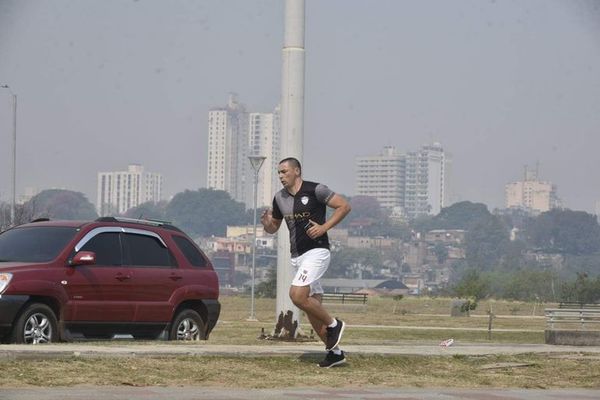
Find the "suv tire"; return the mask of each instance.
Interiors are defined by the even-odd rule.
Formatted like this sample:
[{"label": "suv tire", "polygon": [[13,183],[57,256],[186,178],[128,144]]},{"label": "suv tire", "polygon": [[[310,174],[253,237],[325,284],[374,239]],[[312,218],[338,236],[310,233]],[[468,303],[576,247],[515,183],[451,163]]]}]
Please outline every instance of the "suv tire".
[{"label": "suv tire", "polygon": [[51,308],[44,304],[40,303],[32,303],[23,310],[17,319],[12,332],[12,341],[19,344],[36,344],[53,342],[58,340],[59,334],[57,326],[57,320],[55,315]]},{"label": "suv tire", "polygon": [[174,320],[170,330],[169,337],[170,340],[206,340],[206,334],[205,323],[199,314],[195,311],[191,309],[185,309],[178,313]]}]

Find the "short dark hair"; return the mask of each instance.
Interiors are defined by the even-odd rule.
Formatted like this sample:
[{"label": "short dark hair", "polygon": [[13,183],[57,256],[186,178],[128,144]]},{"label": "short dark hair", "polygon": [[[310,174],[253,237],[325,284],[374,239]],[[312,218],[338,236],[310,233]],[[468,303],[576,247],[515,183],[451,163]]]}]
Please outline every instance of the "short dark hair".
[{"label": "short dark hair", "polygon": [[292,167],[297,168],[298,168],[301,174],[302,169],[301,164],[299,160],[293,157],[289,157],[284,159],[283,159],[278,163],[280,164],[285,163],[289,163]]}]

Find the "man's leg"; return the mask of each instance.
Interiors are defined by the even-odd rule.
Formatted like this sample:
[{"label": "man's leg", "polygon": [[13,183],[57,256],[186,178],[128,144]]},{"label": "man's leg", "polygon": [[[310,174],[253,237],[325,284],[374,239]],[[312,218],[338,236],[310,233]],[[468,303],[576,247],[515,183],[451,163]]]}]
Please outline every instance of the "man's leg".
[{"label": "man's leg", "polygon": [[[318,363],[318,366],[324,368],[329,368],[337,366],[342,364],[346,362],[346,358],[344,352],[337,346],[333,347],[335,348],[330,349],[325,358],[325,359]],[[313,317],[309,314],[306,314],[314,330],[321,339],[327,346],[327,326],[317,319]],[[322,304],[322,297],[320,293],[316,293],[310,296]]]},{"label": "man's leg", "polygon": [[[321,338],[322,329],[320,325],[325,325],[325,340],[326,350],[331,350],[336,347],[341,339],[345,325],[343,321],[331,317],[321,304],[321,297],[316,298],[310,295],[315,294],[322,293],[322,289],[320,285],[319,281],[326,271],[329,265],[330,259],[330,252],[326,249],[312,249],[295,259],[292,259],[292,264],[297,270],[296,274],[292,282],[289,293],[291,299],[293,303],[307,314],[311,323]],[[315,290],[312,290],[313,285]]]},{"label": "man's leg", "polygon": [[338,345],[343,333],[345,325],[343,321],[332,318],[322,306],[320,301],[314,297],[310,296],[310,286],[296,286],[292,285],[290,289],[290,297],[295,305],[306,313],[313,327],[318,326],[321,324],[325,326],[325,332],[324,339],[320,334],[320,330],[316,331],[323,340],[326,346],[326,350],[332,350]]},{"label": "man's leg", "polygon": [[312,325],[313,321],[318,322],[326,326],[330,325],[335,321],[322,306],[320,301],[314,297],[310,296],[310,286],[297,286],[291,285],[289,294],[292,301],[295,305],[306,313]]},{"label": "man's leg", "polygon": [[[308,319],[312,326],[314,331],[322,341],[326,344],[326,331],[327,325],[324,324],[319,320],[313,317],[309,314],[306,314]],[[311,297],[318,301],[321,305],[322,301],[322,297],[321,294],[313,294]]]}]

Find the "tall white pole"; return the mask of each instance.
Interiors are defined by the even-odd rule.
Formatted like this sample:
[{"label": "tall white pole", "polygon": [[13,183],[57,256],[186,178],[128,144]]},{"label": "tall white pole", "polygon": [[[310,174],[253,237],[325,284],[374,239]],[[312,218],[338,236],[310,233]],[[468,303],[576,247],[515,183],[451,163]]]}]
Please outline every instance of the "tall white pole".
[{"label": "tall white pole", "polygon": [[16,168],[17,140],[17,95],[13,93],[12,95],[13,103],[13,130],[12,153],[12,183],[11,187],[12,191],[11,214],[11,225],[15,226],[16,208]]},{"label": "tall white pole", "polygon": [[256,245],[257,206],[258,170],[254,170],[254,182],[253,189],[254,193],[253,208],[253,233],[252,256],[252,266],[251,277],[252,281],[251,286],[251,311],[248,320],[253,321],[257,320],[255,312],[255,267]]},{"label": "tall white pole", "polygon": [[256,241],[257,237],[256,233],[257,221],[257,205],[258,189],[259,171],[266,157],[262,156],[250,156],[248,157],[254,171],[254,177],[253,192],[254,196],[253,203],[253,233],[252,254],[251,287],[251,309],[248,321],[257,321],[255,310],[255,275],[256,265],[255,261],[256,255]]},{"label": "tall white pole", "polygon": [[14,226],[15,222],[16,194],[16,157],[17,135],[17,95],[12,92],[11,88],[6,84],[2,84],[0,88],[8,89],[12,96],[13,116],[12,155],[12,176],[11,185],[12,193],[10,217],[10,224]]},{"label": "tall white pole", "polygon": [[[281,158],[294,157],[301,161],[303,157],[304,113],[304,81],[305,55],[304,42],[305,20],[305,0],[285,0],[285,24],[284,43],[282,51],[282,86],[281,109]],[[298,334],[299,318],[299,309],[294,306],[289,297],[289,288],[294,275],[290,265],[290,251],[289,232],[284,222],[278,234],[277,281],[277,306],[276,313],[277,323],[274,332],[275,336],[291,338],[296,338]]]}]

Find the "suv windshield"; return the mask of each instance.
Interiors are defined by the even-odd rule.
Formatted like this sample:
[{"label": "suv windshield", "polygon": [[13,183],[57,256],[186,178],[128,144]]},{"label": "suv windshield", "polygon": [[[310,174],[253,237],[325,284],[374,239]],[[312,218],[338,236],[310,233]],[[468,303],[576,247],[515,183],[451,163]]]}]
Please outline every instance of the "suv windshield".
[{"label": "suv windshield", "polygon": [[27,227],[10,229],[0,234],[0,262],[48,262],[56,258],[60,252],[75,235],[79,229],[74,227],[41,227]]}]

